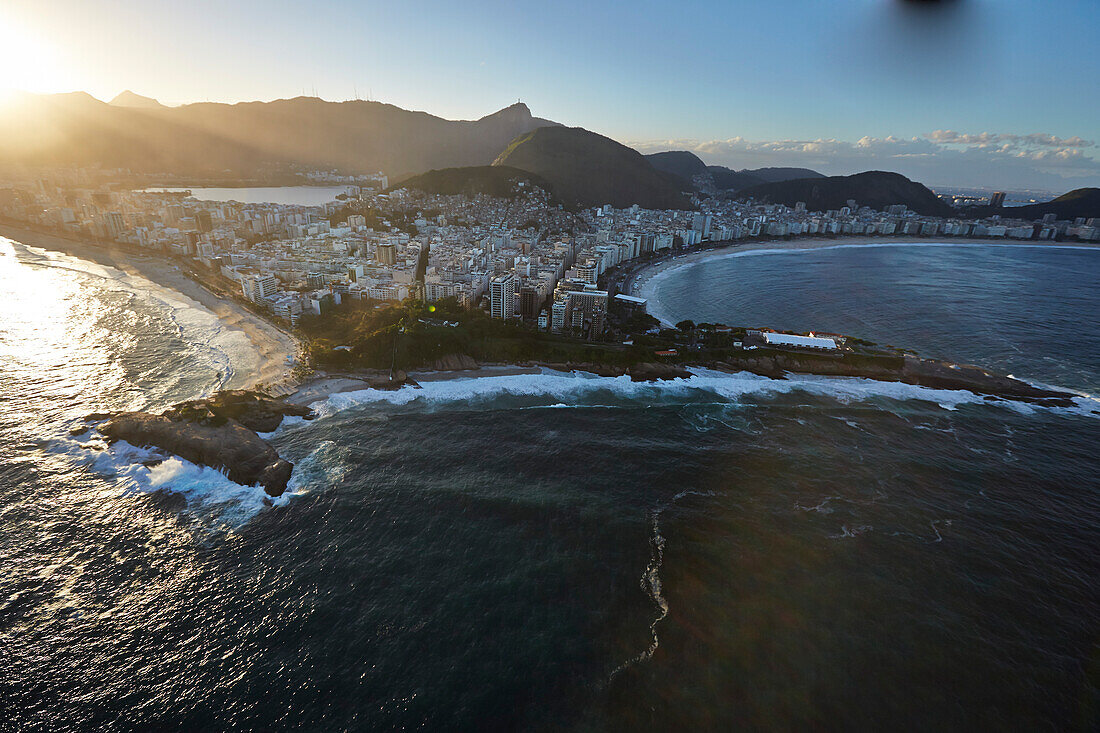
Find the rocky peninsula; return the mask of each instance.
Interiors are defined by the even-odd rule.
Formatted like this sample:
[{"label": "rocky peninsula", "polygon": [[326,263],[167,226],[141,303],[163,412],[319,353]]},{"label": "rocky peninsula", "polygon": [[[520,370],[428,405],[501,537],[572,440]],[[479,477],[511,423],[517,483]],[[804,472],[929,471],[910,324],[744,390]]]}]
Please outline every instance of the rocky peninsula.
[{"label": "rocky peninsula", "polygon": [[84,424],[72,432],[86,432],[88,423],[98,424],[96,428],[110,443],[125,441],[135,446],[157,448],[196,464],[224,471],[230,480],[243,485],[261,485],[270,496],[280,496],[285,490],[294,466],[279,456],[276,450],[258,434],[276,430],[286,416],[294,416],[311,419],[313,414],[310,408],[280,400],[259,392],[232,389],[207,398],[180,403],[160,413],[134,412],[89,415]]}]

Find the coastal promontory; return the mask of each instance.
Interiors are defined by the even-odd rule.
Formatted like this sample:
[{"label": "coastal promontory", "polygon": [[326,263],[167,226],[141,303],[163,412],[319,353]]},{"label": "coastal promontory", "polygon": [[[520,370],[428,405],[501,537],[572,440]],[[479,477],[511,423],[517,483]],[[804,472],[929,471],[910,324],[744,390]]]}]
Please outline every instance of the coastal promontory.
[{"label": "coastal promontory", "polygon": [[124,441],[136,446],[157,448],[196,464],[224,471],[230,480],[243,485],[261,485],[270,496],[280,496],[285,490],[294,466],[280,457],[276,450],[257,434],[275,431],[286,416],[312,418],[312,411],[307,407],[292,404],[254,391],[234,390],[220,393],[212,397],[180,403],[160,413],[134,412],[89,416],[89,422],[107,418],[96,428],[109,442]]}]

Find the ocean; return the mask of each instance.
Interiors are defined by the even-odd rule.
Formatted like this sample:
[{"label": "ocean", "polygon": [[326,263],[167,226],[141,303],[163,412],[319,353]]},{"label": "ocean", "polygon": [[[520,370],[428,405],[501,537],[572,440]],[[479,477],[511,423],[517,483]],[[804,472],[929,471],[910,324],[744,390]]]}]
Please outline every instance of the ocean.
[{"label": "ocean", "polygon": [[285,205],[319,206],[336,201],[337,195],[349,193],[349,186],[274,186],[266,187],[152,187],[144,190],[148,192],[179,192],[190,191],[193,197],[199,200],[222,202],[236,201],[243,203],[269,203]]},{"label": "ocean", "polygon": [[343,393],[316,405],[320,419],[288,422],[269,438],[297,466],[288,495],[266,507],[262,492],[177,460],[146,469],[139,449],[68,435],[78,417],[94,410],[159,406],[212,391],[246,360],[217,321],[137,279],[121,281],[85,262],[8,243],[0,249],[0,560],[0,722],[20,730],[273,729],[617,730],[622,729],[1091,729],[1100,721],[1100,557],[1100,401],[1099,251],[927,246],[849,249],[719,259],[662,274],[653,307],[671,317],[842,332],[988,366],[1082,393],[1076,407],[1050,409],[869,380],[798,377],[787,380],[711,373],[659,384],[551,373],[425,383],[423,390]]}]

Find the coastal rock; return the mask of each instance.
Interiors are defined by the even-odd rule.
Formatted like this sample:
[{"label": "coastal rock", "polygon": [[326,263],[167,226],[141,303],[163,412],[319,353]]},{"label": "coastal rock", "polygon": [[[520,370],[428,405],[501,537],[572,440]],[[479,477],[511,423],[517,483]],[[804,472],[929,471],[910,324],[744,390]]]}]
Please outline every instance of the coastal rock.
[{"label": "coastal rock", "polygon": [[406,385],[417,386],[417,383],[409,378],[406,372],[402,370],[397,370],[393,372],[392,377],[386,376],[368,377],[364,379],[365,383],[371,388],[381,390],[396,390]]},{"label": "coastal rock", "polygon": [[449,354],[434,361],[431,367],[432,370],[439,371],[449,371],[472,370],[479,368],[478,362],[466,354]]},{"label": "coastal rock", "polygon": [[1008,376],[991,373],[977,366],[956,364],[948,362],[920,358],[907,354],[901,374],[901,381],[937,389],[961,389],[976,393],[1045,404],[1052,406],[1073,406],[1074,394],[1040,388]]},{"label": "coastal rock", "polygon": [[256,434],[276,429],[286,414],[310,418],[310,409],[252,392],[234,391],[220,394],[208,399],[181,403],[158,415],[144,412],[127,412],[113,416],[98,430],[112,442],[123,440],[137,446],[158,448],[196,464],[225,471],[230,480],[245,485],[260,484],[270,496],[279,496],[284,492],[294,467]]},{"label": "coastal rock", "polygon": [[666,380],[681,378],[687,379],[692,376],[688,370],[678,365],[652,362],[645,362],[630,366],[629,373],[632,381],[643,381]]},{"label": "coastal rock", "polygon": [[210,398],[182,403],[171,409],[181,412],[189,410],[208,410],[216,417],[234,420],[249,429],[259,433],[271,432],[278,428],[285,416],[312,417],[312,411],[307,407],[292,404],[283,400],[275,399],[258,392],[246,390],[232,390],[219,393]]}]

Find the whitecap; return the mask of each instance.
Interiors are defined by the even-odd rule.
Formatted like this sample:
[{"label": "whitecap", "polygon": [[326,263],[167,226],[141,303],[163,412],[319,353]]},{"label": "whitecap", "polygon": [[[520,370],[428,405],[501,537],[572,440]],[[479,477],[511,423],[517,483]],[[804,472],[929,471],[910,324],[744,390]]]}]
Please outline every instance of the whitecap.
[{"label": "whitecap", "polygon": [[52,448],[73,463],[87,467],[91,471],[107,480],[119,494],[168,492],[180,495],[186,501],[186,509],[200,524],[210,529],[233,529],[241,526],[267,507],[287,505],[292,498],[306,492],[303,486],[292,482],[280,497],[270,497],[260,485],[244,485],[231,481],[223,471],[199,465],[156,449],[138,447],[121,440],[109,445],[104,440],[94,438],[86,443],[63,439],[54,441]]},{"label": "whitecap", "polygon": [[310,405],[322,419],[350,409],[367,405],[411,406],[431,411],[451,407],[508,407],[501,402],[516,398],[526,402],[522,407],[580,406],[587,407],[618,407],[632,404],[698,404],[699,398],[717,398],[734,403],[753,397],[766,397],[801,392],[832,399],[844,404],[881,400],[900,402],[915,401],[935,404],[946,410],[955,411],[964,405],[985,406],[991,409],[1006,409],[1029,415],[1040,410],[1070,414],[1091,415],[1100,402],[1092,397],[1077,397],[1072,407],[1048,407],[1004,399],[992,401],[970,391],[937,389],[902,383],[860,378],[791,374],[785,379],[774,379],[745,372],[731,373],[693,367],[691,377],[653,382],[633,382],[629,376],[605,377],[582,373],[569,373],[546,370],[542,373],[462,378],[422,383],[419,389],[406,388],[391,390],[366,389],[335,394]]}]

